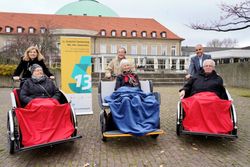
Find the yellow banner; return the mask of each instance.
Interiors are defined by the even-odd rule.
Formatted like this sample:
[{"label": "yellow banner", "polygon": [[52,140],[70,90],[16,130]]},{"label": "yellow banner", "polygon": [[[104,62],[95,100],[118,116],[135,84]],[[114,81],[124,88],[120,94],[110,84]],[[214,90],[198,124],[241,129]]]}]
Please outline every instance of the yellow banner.
[{"label": "yellow banner", "polygon": [[61,43],[61,83],[62,89],[66,94],[67,98],[71,101],[71,105],[72,105],[77,115],[93,114],[92,107],[92,97],[91,66],[92,66],[91,61],[91,42],[90,38],[78,37],[61,37],[60,41]]},{"label": "yellow banner", "polygon": [[88,64],[88,65],[85,70],[86,73],[91,76],[91,62],[91,58],[87,58],[90,62],[85,60],[83,56],[88,56],[90,57],[91,51],[91,42],[90,38],[76,37],[61,37],[60,41],[61,47],[61,82],[62,90],[66,93],[83,93],[80,91],[74,90],[78,88],[71,88],[72,85],[69,85],[75,83],[77,87],[81,88],[79,85],[85,81],[81,78],[79,78],[79,75],[73,73],[83,73],[76,68],[78,68],[82,66],[82,64]]}]

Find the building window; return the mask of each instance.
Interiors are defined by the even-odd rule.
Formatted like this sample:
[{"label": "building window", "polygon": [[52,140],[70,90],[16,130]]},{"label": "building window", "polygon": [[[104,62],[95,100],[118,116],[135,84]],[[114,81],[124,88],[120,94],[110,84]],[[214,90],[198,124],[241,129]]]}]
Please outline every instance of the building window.
[{"label": "building window", "polygon": [[126,44],[122,44],[121,47],[121,48],[125,48],[126,52],[127,50],[127,45]]},{"label": "building window", "polygon": [[100,53],[107,53],[106,44],[100,44]]},{"label": "building window", "polygon": [[121,34],[121,36],[125,37],[126,35],[127,37],[127,32],[126,31],[122,31]]},{"label": "building window", "polygon": [[116,30],[112,30],[111,32],[111,36],[116,36]]},{"label": "building window", "polygon": [[171,49],[171,56],[175,56],[176,54],[176,46],[172,46]]},{"label": "building window", "polygon": [[137,53],[137,45],[131,45],[131,55],[136,55]]},{"label": "building window", "polygon": [[157,37],[157,35],[155,31],[154,30],[151,34],[152,37],[155,38]]},{"label": "building window", "polygon": [[111,44],[111,53],[117,53],[117,45],[113,44]]},{"label": "building window", "polygon": [[146,31],[144,31],[141,33],[142,37],[147,37],[147,35]]},{"label": "building window", "polygon": [[5,28],[5,32],[9,33],[14,29],[12,27],[8,26],[6,27]]},{"label": "building window", "polygon": [[136,31],[132,31],[131,34],[132,37],[136,37],[137,36],[137,32]]},{"label": "building window", "polygon": [[162,32],[161,35],[162,38],[166,38],[166,32]]},{"label": "building window", "polygon": [[4,46],[10,46],[12,43],[13,42],[8,40],[4,42]]},{"label": "building window", "polygon": [[17,33],[23,33],[24,29],[23,27],[17,27]]},{"label": "building window", "polygon": [[151,46],[151,55],[157,55],[157,46]]},{"label": "building window", "polygon": [[162,45],[161,48],[161,55],[167,55],[167,46],[166,45]]},{"label": "building window", "polygon": [[141,50],[141,54],[143,55],[147,55],[147,45],[142,45]]},{"label": "building window", "polygon": [[31,27],[29,29],[29,33],[31,34],[35,33],[35,28]]},{"label": "building window", "polygon": [[101,34],[100,32],[101,36],[106,36],[106,31],[105,30],[101,30]]},{"label": "building window", "polygon": [[40,30],[41,33],[43,34],[47,31],[45,27],[41,27]]}]

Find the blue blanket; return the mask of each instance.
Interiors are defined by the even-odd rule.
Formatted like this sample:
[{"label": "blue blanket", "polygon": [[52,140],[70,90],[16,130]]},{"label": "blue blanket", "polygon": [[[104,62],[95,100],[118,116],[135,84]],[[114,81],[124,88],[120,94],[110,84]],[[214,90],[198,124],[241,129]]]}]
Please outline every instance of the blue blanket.
[{"label": "blue blanket", "polygon": [[139,88],[135,87],[122,87],[118,89],[110,96],[105,97],[105,102],[109,103],[113,119],[116,125],[121,132],[125,133],[129,133],[138,136],[142,136],[149,132],[155,131],[159,126],[159,102],[155,98],[155,96],[151,93],[146,93],[142,92]]}]

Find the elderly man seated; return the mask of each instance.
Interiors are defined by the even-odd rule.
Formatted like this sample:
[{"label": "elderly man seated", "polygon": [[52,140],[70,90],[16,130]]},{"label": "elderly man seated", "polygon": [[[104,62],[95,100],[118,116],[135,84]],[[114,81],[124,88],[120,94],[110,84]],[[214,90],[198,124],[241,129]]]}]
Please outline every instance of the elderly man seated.
[{"label": "elderly man seated", "polygon": [[203,62],[203,69],[201,72],[190,79],[179,92],[183,108],[185,113],[185,117],[183,121],[184,128],[187,130],[196,132],[215,133],[229,133],[233,127],[230,116],[230,112],[231,101],[223,99],[227,99],[227,97],[222,78],[215,72],[215,63],[212,59],[208,59]]},{"label": "elderly man seated", "polygon": [[222,99],[227,99],[227,97],[225,89],[223,85],[223,79],[218,75],[217,74],[215,70],[215,63],[212,59],[208,59],[203,62],[203,70],[199,73],[191,78],[190,79],[184,86],[180,91],[180,97],[181,99],[190,95],[192,96],[193,95],[196,93],[208,91],[209,92],[213,92]]}]

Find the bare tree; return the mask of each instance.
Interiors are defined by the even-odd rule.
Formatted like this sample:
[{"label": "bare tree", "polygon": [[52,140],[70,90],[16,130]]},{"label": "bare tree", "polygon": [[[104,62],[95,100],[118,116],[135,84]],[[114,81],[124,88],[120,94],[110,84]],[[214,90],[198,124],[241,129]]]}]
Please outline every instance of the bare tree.
[{"label": "bare tree", "polygon": [[18,62],[23,55],[26,49],[31,46],[37,46],[40,50],[42,54],[46,57],[46,60],[50,60],[51,53],[52,54],[56,55],[54,54],[58,53],[58,49],[56,45],[56,41],[55,37],[51,32],[50,28],[45,28],[45,30],[43,33],[31,34],[26,34],[28,33],[23,34],[19,34],[17,35],[9,41],[10,44],[5,46],[2,50],[3,50],[0,55],[2,61],[4,59],[11,62]]},{"label": "bare tree", "polygon": [[223,39],[221,42],[219,39],[214,39],[208,42],[207,45],[209,47],[220,47],[231,48],[236,47],[238,43],[237,39],[225,38],[227,39]]},{"label": "bare tree", "polygon": [[235,31],[245,29],[249,27],[250,27],[250,1],[248,0],[244,0],[246,1],[239,2],[238,4],[232,5],[224,4],[226,3],[221,4],[220,8],[221,10],[224,14],[221,16],[219,21],[214,21],[210,23],[210,25],[203,23],[195,23],[197,24],[191,23],[189,27],[196,30],[205,30],[222,32]]},{"label": "bare tree", "polygon": [[222,46],[226,48],[232,48],[237,46],[238,42],[238,40],[236,39],[227,38],[222,41]]},{"label": "bare tree", "polygon": [[214,39],[210,41],[207,43],[208,48],[209,47],[222,47],[222,42],[218,39]]}]

